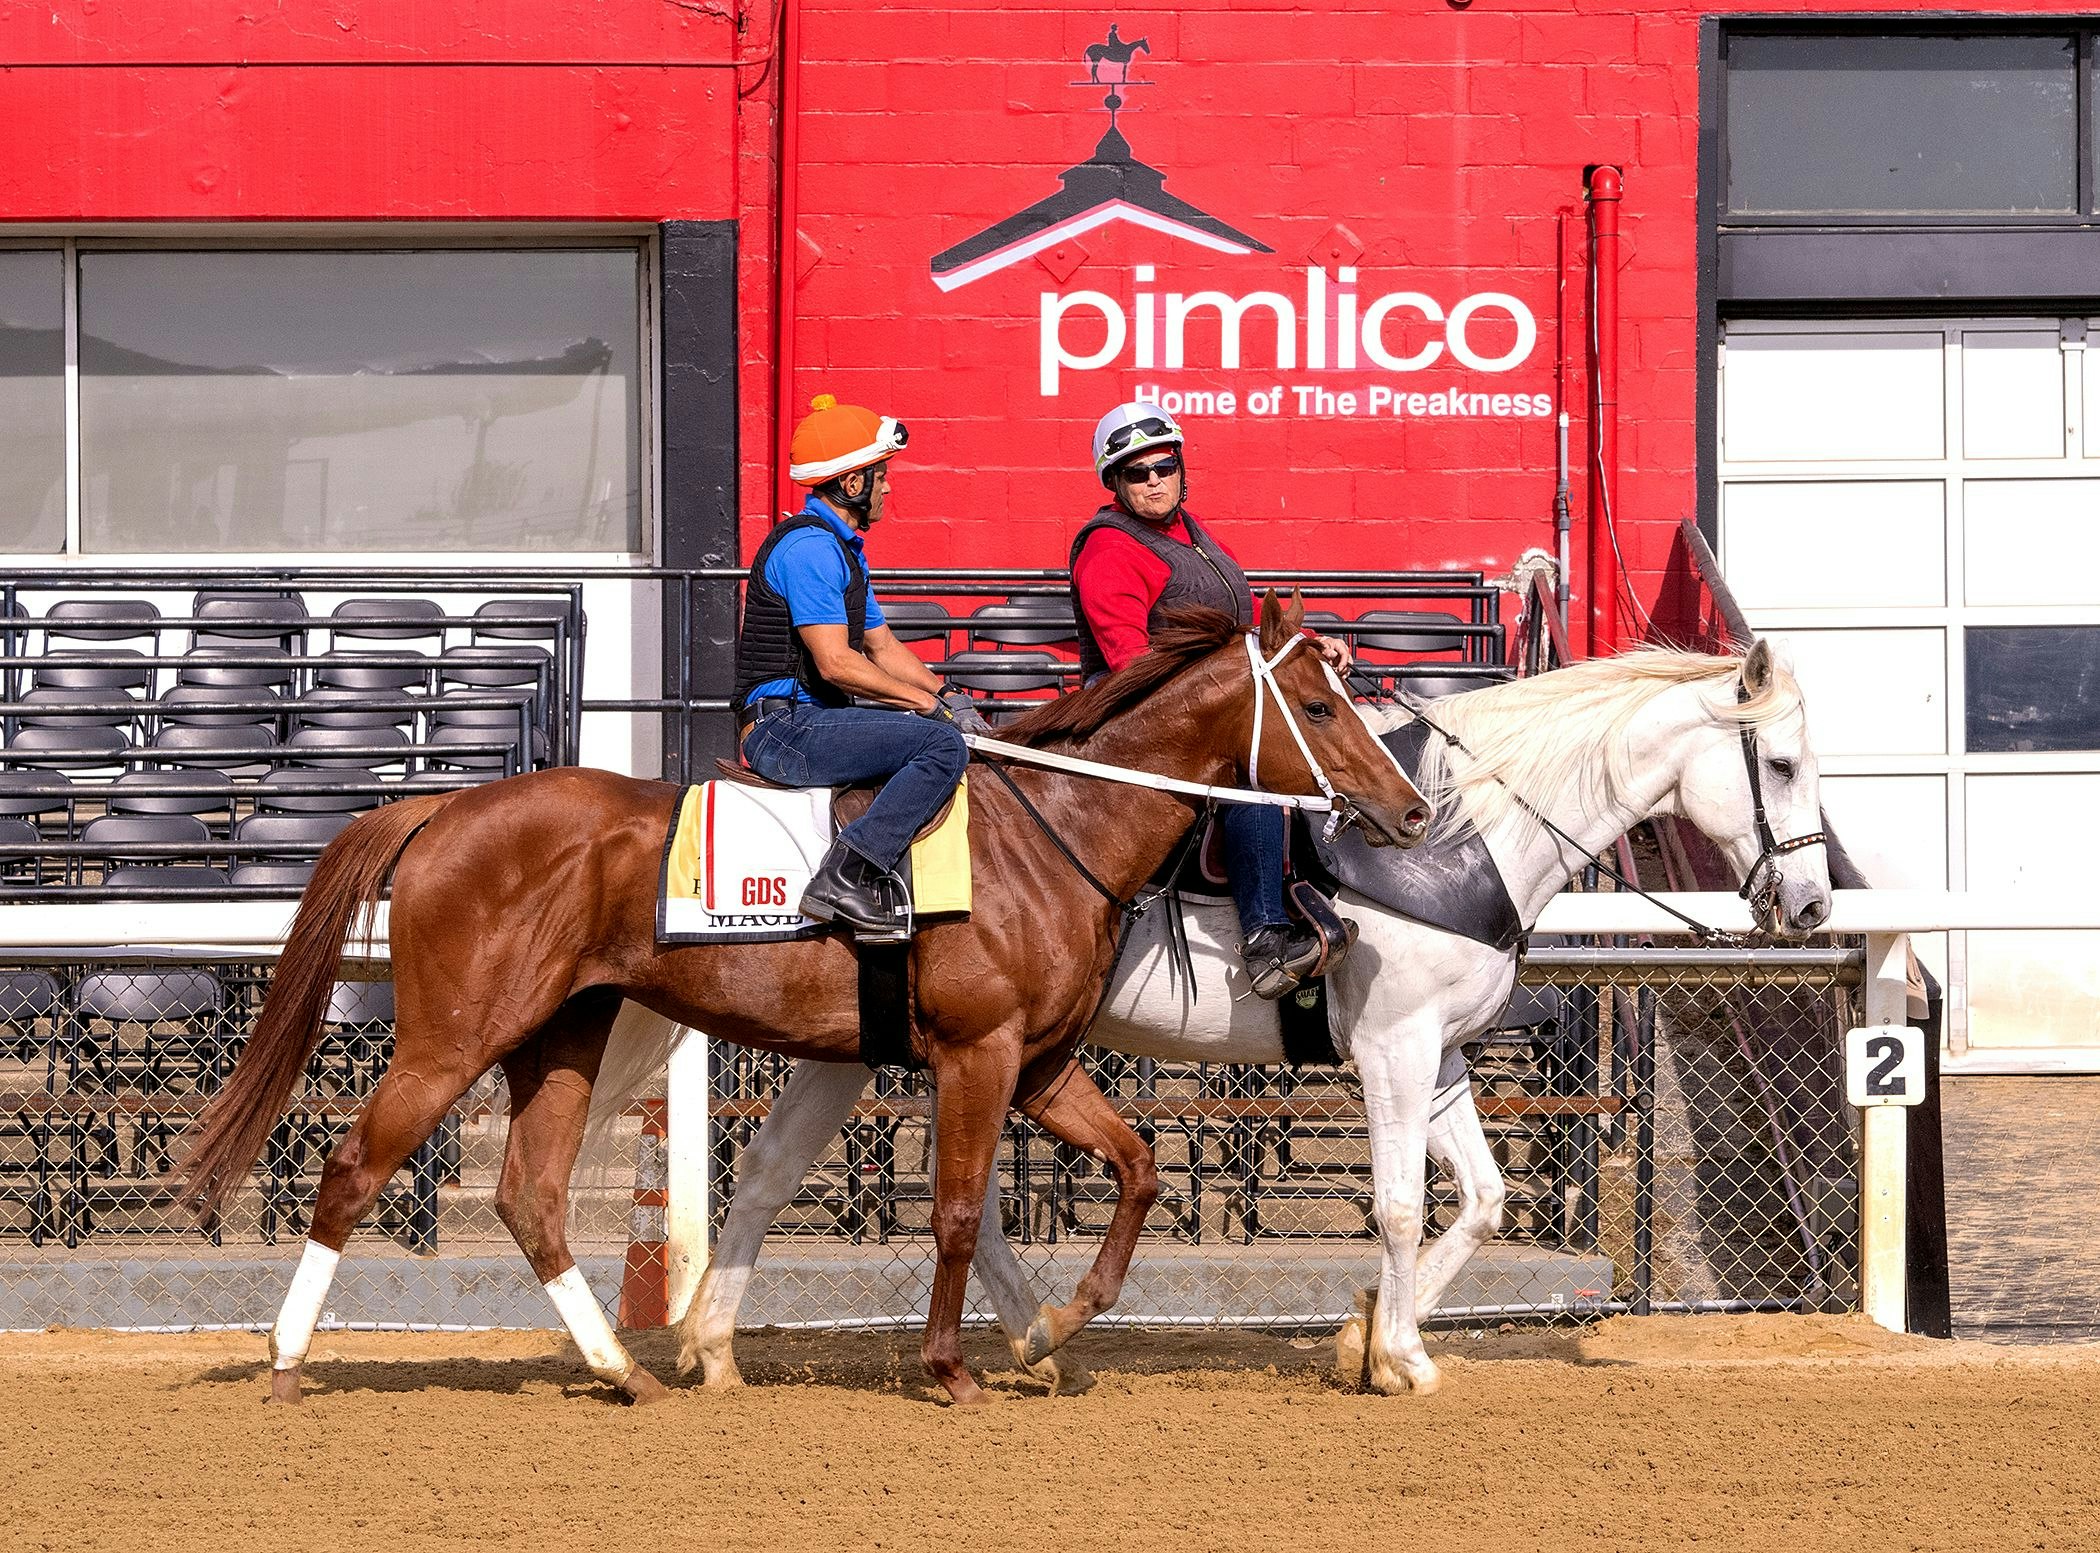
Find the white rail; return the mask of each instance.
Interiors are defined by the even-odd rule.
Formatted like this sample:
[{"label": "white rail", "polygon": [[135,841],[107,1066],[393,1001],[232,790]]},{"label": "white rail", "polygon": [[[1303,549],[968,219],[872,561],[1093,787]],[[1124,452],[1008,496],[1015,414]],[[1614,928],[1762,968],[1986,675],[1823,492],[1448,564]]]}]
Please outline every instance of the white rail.
[{"label": "white rail", "polygon": [[[190,951],[224,957],[271,957],[281,950],[296,903],[289,901],[181,901],[0,905],[0,952],[119,947]],[[1843,890],[1834,892],[1829,931],[1848,933],[1918,933],[1960,930],[2100,929],[2100,892],[2075,894],[2033,890],[1986,892]],[[1550,900],[1535,928],[1554,934],[1681,934],[1683,926],[1652,902],[1629,893],[1567,894]],[[1752,925],[1747,907],[1732,893],[1663,894],[1658,898],[1702,923],[1727,931],[1748,931]],[[373,941],[375,956],[385,953],[386,909],[382,906]]]}]

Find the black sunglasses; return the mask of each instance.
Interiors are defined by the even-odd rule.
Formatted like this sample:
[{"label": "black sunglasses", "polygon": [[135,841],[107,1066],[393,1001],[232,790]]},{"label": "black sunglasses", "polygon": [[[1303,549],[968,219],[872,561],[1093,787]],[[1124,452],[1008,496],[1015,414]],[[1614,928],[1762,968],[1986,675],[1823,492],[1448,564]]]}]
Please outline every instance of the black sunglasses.
[{"label": "black sunglasses", "polygon": [[1105,445],[1105,452],[1111,455],[1127,447],[1138,433],[1142,433],[1147,440],[1171,435],[1175,430],[1169,423],[1157,418],[1145,418],[1118,428],[1109,437]]},{"label": "black sunglasses", "polygon": [[1170,454],[1163,458],[1148,462],[1133,462],[1119,467],[1115,472],[1116,478],[1124,483],[1137,484],[1150,483],[1155,477],[1162,480],[1171,478],[1181,471],[1182,463],[1179,454]]}]

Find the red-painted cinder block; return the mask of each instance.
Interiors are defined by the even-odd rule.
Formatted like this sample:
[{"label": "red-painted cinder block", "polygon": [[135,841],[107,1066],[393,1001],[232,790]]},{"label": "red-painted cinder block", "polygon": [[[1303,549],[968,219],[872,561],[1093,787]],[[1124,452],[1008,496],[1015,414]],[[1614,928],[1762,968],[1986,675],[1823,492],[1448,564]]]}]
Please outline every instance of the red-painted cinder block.
[{"label": "red-painted cinder block", "polygon": [[1623,162],[1634,154],[1638,120],[1630,117],[1589,114],[1577,106],[1563,108],[1557,103],[1542,104],[1523,117],[1521,144],[1526,162],[1567,165],[1579,168],[1587,164]]},{"label": "red-painted cinder block", "polygon": [[1357,116],[1371,115],[1443,113],[1468,110],[1468,83],[1474,68],[1460,62],[1429,58],[1419,61],[1356,61],[1346,66],[1350,105]]},{"label": "red-painted cinder block", "polygon": [[1617,62],[1587,66],[1583,70],[1583,102],[1588,112],[1605,114],[1673,116],[1696,111],[1696,80],[1688,81],[1684,72],[1673,67]]},{"label": "red-painted cinder block", "polygon": [[1454,114],[1447,117],[1419,117],[1408,121],[1407,159],[1413,163],[1447,168],[1482,165],[1504,165],[1526,160],[1521,118],[1515,115]]},{"label": "red-painted cinder block", "polygon": [[1540,64],[1526,60],[1503,63],[1476,63],[1465,71],[1465,112],[1527,115],[1545,108],[1581,112],[1585,98],[1585,69],[1573,64]]},{"label": "red-painted cinder block", "polygon": [[1641,15],[1636,18],[1635,45],[1631,56],[1641,64],[1657,64],[1684,70],[1696,70],[1700,21],[1698,12],[1684,8],[1673,14]]},{"label": "red-painted cinder block", "polygon": [[1600,12],[1581,16],[1525,17],[1520,20],[1519,57],[1530,62],[1612,63],[1635,57],[1637,17],[1632,13],[1618,14]]}]

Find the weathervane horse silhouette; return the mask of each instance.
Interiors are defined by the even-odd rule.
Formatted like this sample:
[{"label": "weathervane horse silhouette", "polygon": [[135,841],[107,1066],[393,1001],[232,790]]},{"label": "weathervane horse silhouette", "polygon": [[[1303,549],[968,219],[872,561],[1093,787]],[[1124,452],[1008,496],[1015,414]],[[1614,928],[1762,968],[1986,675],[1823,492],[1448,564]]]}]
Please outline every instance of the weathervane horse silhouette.
[{"label": "weathervane horse silhouette", "polygon": [[1089,45],[1084,51],[1084,57],[1090,66],[1089,84],[1099,84],[1099,68],[1104,61],[1112,62],[1120,68],[1119,84],[1127,82],[1129,65],[1136,52],[1141,50],[1150,55],[1149,38],[1142,38],[1126,43],[1120,37],[1118,24],[1112,22],[1106,42]]}]

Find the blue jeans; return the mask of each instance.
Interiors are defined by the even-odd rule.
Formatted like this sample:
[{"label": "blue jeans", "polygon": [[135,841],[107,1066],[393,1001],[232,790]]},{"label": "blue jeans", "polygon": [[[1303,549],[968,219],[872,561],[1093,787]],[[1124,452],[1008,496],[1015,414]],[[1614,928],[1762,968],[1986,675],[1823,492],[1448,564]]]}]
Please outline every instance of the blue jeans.
[{"label": "blue jeans", "polygon": [[916,834],[939,813],[954,792],[968,762],[969,750],[953,724],[900,711],[802,705],[761,717],[748,731],[742,749],[749,768],[771,781],[797,787],[838,786],[880,780],[884,785],[866,813],[839,833],[841,841],[883,870],[894,870]]},{"label": "blue jeans", "polygon": [[1225,803],[1219,810],[1229,882],[1244,936],[1251,937],[1264,927],[1288,925],[1289,919],[1283,897],[1283,880],[1289,812],[1275,807]]}]

